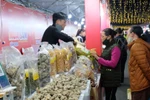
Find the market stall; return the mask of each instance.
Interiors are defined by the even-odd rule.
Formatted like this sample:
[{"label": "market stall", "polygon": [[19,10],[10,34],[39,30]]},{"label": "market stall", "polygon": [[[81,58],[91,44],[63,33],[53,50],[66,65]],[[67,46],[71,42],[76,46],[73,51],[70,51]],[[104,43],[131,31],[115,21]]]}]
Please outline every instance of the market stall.
[{"label": "market stall", "polygon": [[[90,51],[85,48],[85,47],[77,45],[76,48],[71,42],[69,43],[62,42],[59,46],[57,45],[51,45],[47,43],[42,43],[40,48],[37,54],[35,53],[33,48],[32,47],[23,49],[23,56],[19,51],[19,50],[14,47],[4,47],[2,51],[3,61],[1,62],[5,73],[6,73],[6,77],[12,86],[16,86],[16,90],[15,88],[13,92],[12,91],[14,98],[9,100],[98,100],[98,90],[96,86],[98,86],[100,80],[99,65],[95,59],[90,55]],[[3,90],[3,88],[0,89]],[[9,93],[8,96],[10,96]]]}]

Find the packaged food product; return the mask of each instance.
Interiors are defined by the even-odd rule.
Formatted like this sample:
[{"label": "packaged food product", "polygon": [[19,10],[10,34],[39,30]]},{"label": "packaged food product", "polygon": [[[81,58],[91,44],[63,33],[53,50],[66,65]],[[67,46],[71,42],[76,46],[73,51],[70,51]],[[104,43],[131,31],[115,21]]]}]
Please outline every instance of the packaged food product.
[{"label": "packaged food product", "polygon": [[54,50],[52,46],[49,44],[47,48],[48,51],[50,56],[50,70],[51,68],[50,72],[50,76],[53,76],[57,74],[57,70],[56,61],[56,55]]},{"label": "packaged food product", "polygon": [[65,66],[65,71],[68,72],[70,70],[71,66],[71,61],[72,53],[69,49],[67,43],[61,43],[62,52],[64,60]]},{"label": "packaged food product", "polygon": [[59,46],[55,45],[54,44],[54,49],[56,56],[56,60],[57,72],[60,73],[64,72],[65,70],[64,56],[64,50],[62,50]]},{"label": "packaged food product", "polygon": [[67,44],[69,49],[70,50],[72,55],[71,60],[71,66],[72,66],[76,63],[77,59],[77,55],[76,50],[72,42],[68,42]]},{"label": "packaged food product", "polygon": [[90,54],[89,50],[85,47],[81,45],[78,44],[76,47],[77,56],[78,54],[79,56],[82,55],[86,56],[90,55]]},{"label": "packaged food product", "polygon": [[82,55],[81,57],[80,55],[76,63],[79,64],[83,64],[90,68],[94,67],[93,66],[93,64],[91,60],[87,57]]},{"label": "packaged food product", "polygon": [[93,82],[95,80],[94,71],[93,73],[92,69],[84,64],[80,64],[82,63],[78,64],[75,64],[74,67],[73,66],[69,72],[70,73],[72,73],[79,77],[87,78],[92,80]]},{"label": "packaged food product", "polygon": [[26,84],[25,91],[26,97],[30,96],[33,92],[35,92],[38,87],[39,89],[39,76],[37,64],[37,60],[38,60],[37,56],[34,52],[33,48],[32,47],[24,49],[24,51],[28,51],[29,52],[24,52],[24,55],[23,55],[25,59],[25,64],[24,62],[25,70],[25,76]]},{"label": "packaged food product", "polygon": [[38,71],[39,75],[40,87],[41,87],[45,86],[49,81],[50,83],[50,59],[49,52],[46,50],[47,49],[41,46],[40,51],[38,53]]},{"label": "packaged food product", "polygon": [[24,89],[25,91],[25,83],[24,85],[25,81],[24,66],[23,67],[24,61],[24,60],[21,54],[18,49],[17,49],[14,47],[5,47],[3,48],[2,49],[2,53],[5,60],[6,66],[5,68],[4,68],[7,75],[12,86],[16,86],[17,87],[14,91],[14,100],[23,100],[24,96],[25,96],[24,91],[25,93]]}]

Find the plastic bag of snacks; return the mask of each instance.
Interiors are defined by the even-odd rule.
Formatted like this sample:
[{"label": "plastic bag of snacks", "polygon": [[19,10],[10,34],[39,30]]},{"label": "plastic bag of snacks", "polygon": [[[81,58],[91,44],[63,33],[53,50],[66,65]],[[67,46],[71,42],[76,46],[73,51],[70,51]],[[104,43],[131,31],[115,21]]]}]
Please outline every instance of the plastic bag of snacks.
[{"label": "plastic bag of snacks", "polygon": [[54,44],[54,49],[56,56],[56,60],[57,72],[60,73],[64,72],[65,70],[64,56],[64,52],[59,46],[55,45]]},{"label": "plastic bag of snacks", "polygon": [[81,56],[79,55],[85,55],[86,56],[90,55],[90,54],[89,50],[85,47],[81,45],[78,44],[76,47],[76,49],[77,55]]},{"label": "plastic bag of snacks", "polygon": [[64,59],[65,67],[65,71],[68,72],[70,70],[71,66],[71,62],[72,52],[70,51],[68,46],[67,43],[62,43],[60,44],[62,49]]},{"label": "plastic bag of snacks", "polygon": [[36,91],[36,90],[39,86],[39,77],[37,64],[37,60],[38,60],[37,56],[34,52],[33,48],[32,47],[28,48],[27,48],[23,50],[28,52],[24,52],[24,56],[26,60],[25,61],[25,66],[24,64],[25,68],[25,75],[26,85],[25,89],[26,93],[26,97],[30,96],[32,93]]},{"label": "plastic bag of snacks", "polygon": [[70,50],[72,54],[71,61],[71,66],[72,66],[76,63],[77,59],[77,55],[76,50],[72,42],[68,42],[67,44],[69,49]]},{"label": "plastic bag of snacks", "polygon": [[93,73],[92,69],[87,66],[83,64],[75,64],[74,67],[73,66],[69,72],[70,73],[77,75],[76,76],[90,79],[93,81],[95,80],[94,71]]},{"label": "plastic bag of snacks", "polygon": [[93,65],[92,62],[88,57],[84,56],[79,56],[78,61],[77,59],[77,63],[86,65],[88,67],[93,69]]},{"label": "plastic bag of snacks", "polygon": [[34,53],[34,51],[33,47],[28,47],[30,48],[22,48],[22,53],[26,55],[26,54],[30,54]]},{"label": "plastic bag of snacks", "polygon": [[49,44],[47,47],[48,53],[49,51],[50,59],[50,70],[51,68],[50,72],[50,76],[55,76],[57,73],[56,58],[56,55],[54,50],[52,46]]},{"label": "plastic bag of snacks", "polygon": [[10,82],[12,86],[16,86],[17,87],[14,91],[14,100],[23,100],[25,95],[25,83],[24,85],[25,81],[24,68],[23,63],[24,65],[24,60],[21,54],[18,49],[17,49],[14,47],[5,47],[3,48],[2,49],[2,53],[5,60],[6,66],[5,68],[4,68],[6,72]]},{"label": "plastic bag of snacks", "polygon": [[38,71],[39,75],[40,87],[41,87],[45,86],[49,81],[50,83],[50,58],[49,53],[44,46],[41,46],[40,51],[38,53]]}]

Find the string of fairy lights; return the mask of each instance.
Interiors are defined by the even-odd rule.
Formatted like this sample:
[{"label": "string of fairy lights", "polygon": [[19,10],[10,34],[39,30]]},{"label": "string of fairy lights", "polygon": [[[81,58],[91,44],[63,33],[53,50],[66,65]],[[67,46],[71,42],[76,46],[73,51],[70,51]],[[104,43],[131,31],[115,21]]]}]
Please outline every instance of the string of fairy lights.
[{"label": "string of fairy lights", "polygon": [[111,20],[111,24],[117,26],[129,25],[127,27],[130,25],[139,24],[149,23],[150,21],[150,0],[108,0],[109,8],[111,14],[110,16]]}]

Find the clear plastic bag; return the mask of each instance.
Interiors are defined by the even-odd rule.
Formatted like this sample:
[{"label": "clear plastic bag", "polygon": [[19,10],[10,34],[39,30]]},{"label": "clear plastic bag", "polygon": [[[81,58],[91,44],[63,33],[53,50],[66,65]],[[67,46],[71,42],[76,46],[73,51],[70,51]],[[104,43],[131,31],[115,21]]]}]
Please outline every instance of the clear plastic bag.
[{"label": "clear plastic bag", "polygon": [[77,55],[76,50],[72,42],[68,42],[67,44],[69,49],[70,50],[72,54],[71,61],[71,66],[72,66],[76,63],[77,59]]},{"label": "clear plastic bag", "polygon": [[76,63],[79,64],[84,64],[90,68],[92,68],[93,64],[92,62],[88,57],[84,56],[79,56],[79,57]]},{"label": "clear plastic bag", "polygon": [[22,48],[23,55],[24,54],[30,54],[34,53],[34,51],[33,47],[28,47],[30,48]]},{"label": "clear plastic bag", "polygon": [[41,46],[40,51],[38,53],[38,69],[39,73],[40,87],[42,87],[46,85],[46,84],[50,82],[50,58],[49,53],[46,49],[45,47]]},{"label": "clear plastic bag", "polygon": [[19,51],[19,50],[14,47],[6,47],[2,48],[2,53],[5,60],[6,66],[5,68],[4,68],[6,72],[10,82],[12,86],[16,86],[17,87],[14,91],[14,100],[23,100],[25,95],[25,83],[24,85],[25,81],[24,66],[23,67],[24,63],[24,59]]},{"label": "clear plastic bag", "polygon": [[54,44],[54,49],[56,56],[56,60],[57,72],[59,73],[63,73],[65,70],[65,65],[64,60],[65,62],[64,57],[64,52],[59,46],[55,45]]},{"label": "clear plastic bag", "polygon": [[94,72],[93,72],[91,68],[85,65],[80,63],[81,64],[75,64],[74,67],[73,66],[69,72],[70,73],[77,75],[76,76],[90,79],[93,81],[95,80]]},{"label": "clear plastic bag", "polygon": [[25,79],[26,83],[25,92],[27,98],[29,96],[32,95],[32,93],[36,91],[36,90],[39,86],[39,77],[37,63],[38,59],[36,54],[34,52],[33,48],[32,47],[24,49],[25,53],[24,51],[25,65],[25,76],[26,78]]},{"label": "clear plastic bag", "polygon": [[72,53],[69,49],[67,43],[62,43],[61,45],[60,43],[62,50],[63,55],[65,66],[65,71],[68,72],[70,70],[71,66],[71,61]]},{"label": "clear plastic bag", "polygon": [[81,56],[79,55],[85,55],[86,56],[90,55],[90,54],[89,50],[85,47],[81,45],[78,44],[76,47],[76,49],[77,55]]},{"label": "clear plastic bag", "polygon": [[57,73],[56,58],[56,55],[54,50],[52,46],[49,44],[47,48],[48,51],[50,56],[50,70],[51,68],[50,72],[50,76],[55,76]]}]

